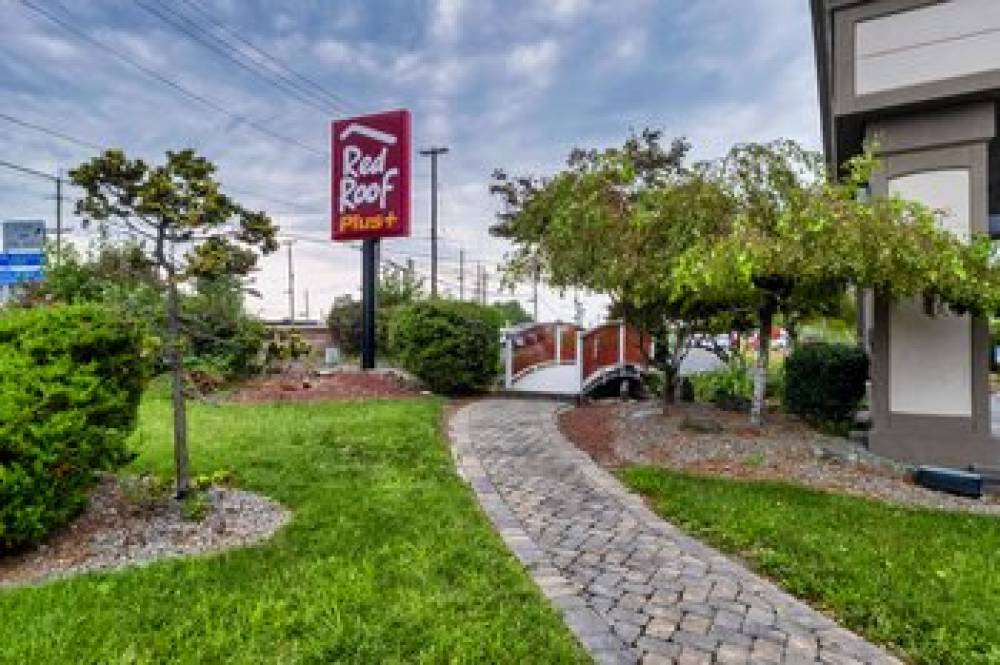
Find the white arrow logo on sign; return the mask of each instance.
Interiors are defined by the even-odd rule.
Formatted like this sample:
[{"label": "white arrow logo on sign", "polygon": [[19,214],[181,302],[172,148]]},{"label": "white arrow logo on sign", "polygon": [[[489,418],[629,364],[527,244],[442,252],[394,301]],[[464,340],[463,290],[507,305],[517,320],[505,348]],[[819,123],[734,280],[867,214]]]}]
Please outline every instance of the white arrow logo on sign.
[{"label": "white arrow logo on sign", "polygon": [[397,140],[395,136],[357,123],[351,123],[340,133],[340,141],[346,140],[350,136],[354,134],[359,134],[388,145],[394,145]]}]

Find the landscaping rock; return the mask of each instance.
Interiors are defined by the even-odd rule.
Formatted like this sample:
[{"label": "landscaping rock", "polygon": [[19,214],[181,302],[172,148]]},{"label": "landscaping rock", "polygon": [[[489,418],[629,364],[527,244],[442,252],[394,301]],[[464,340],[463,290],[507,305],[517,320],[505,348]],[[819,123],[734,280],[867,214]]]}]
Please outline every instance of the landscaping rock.
[{"label": "landscaping rock", "polygon": [[289,520],[290,512],[279,504],[255,493],[227,487],[210,487],[204,492],[205,516],[199,521],[185,519],[181,503],[167,496],[136,498],[132,491],[126,493],[117,479],[109,476],[102,481],[91,496],[87,508],[77,519],[35,549],[0,558],[0,587],[41,582],[51,578],[147,563],[164,558],[220,551],[257,543],[271,536]]},{"label": "landscaping rock", "polygon": [[676,404],[665,413],[650,402],[627,403],[608,401],[602,403],[564,410],[560,417],[560,426],[566,436],[604,465],[651,464],[685,471],[738,478],[777,479],[826,490],[877,499],[899,504],[1000,515],[1000,495],[989,494],[979,499],[955,496],[926,489],[913,483],[911,466],[879,457],[856,442],[819,433],[798,419],[775,412],[769,413],[766,426],[761,429],[749,428],[747,415],[734,413],[703,404]]},{"label": "landscaping rock", "polygon": [[724,431],[722,425],[716,420],[709,417],[689,414],[685,414],[682,419],[679,427],[684,430],[699,433],[716,433]]}]

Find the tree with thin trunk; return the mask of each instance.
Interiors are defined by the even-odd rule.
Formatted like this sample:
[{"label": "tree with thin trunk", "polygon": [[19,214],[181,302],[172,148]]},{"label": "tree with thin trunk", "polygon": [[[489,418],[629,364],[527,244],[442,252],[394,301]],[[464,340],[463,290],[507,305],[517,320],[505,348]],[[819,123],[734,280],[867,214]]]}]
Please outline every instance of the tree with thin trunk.
[{"label": "tree with thin trunk", "polygon": [[104,227],[115,226],[136,239],[155,267],[159,285],[166,293],[166,312],[165,351],[172,378],[173,430],[177,497],[186,496],[190,487],[180,302],[180,288],[191,279],[246,275],[255,268],[259,253],[271,253],[277,249],[277,228],[267,214],[245,208],[223,193],[215,176],[216,166],[190,149],[167,153],[165,163],[154,167],[139,159],[129,159],[122,150],[111,149],[70,171],[71,181],[86,192],[75,208],[86,224],[96,223]]},{"label": "tree with thin trunk", "polygon": [[704,308],[721,312],[752,312],[759,332],[750,422],[763,426],[771,328],[778,314],[787,322],[838,312],[849,289],[873,289],[890,299],[923,297],[931,314],[941,311],[990,315],[1000,306],[1000,271],[988,237],[973,237],[967,242],[944,229],[938,222],[940,212],[899,198],[864,199],[856,194],[880,165],[870,151],[846,164],[846,178],[836,182],[823,171],[820,156],[788,141],[738,145],[713,168],[731,203],[727,206],[729,221],[720,225],[721,233],[705,236],[689,246],[676,264],[670,280],[673,289]]},{"label": "tree with thin trunk", "polygon": [[573,149],[563,170],[550,177],[513,176],[502,170],[495,171],[491,191],[501,199],[501,211],[490,233],[511,241],[515,248],[506,265],[507,282],[532,279],[538,269],[548,283],[559,289],[578,288],[607,295],[612,301],[611,316],[623,319],[653,335],[657,339],[658,357],[666,378],[663,396],[666,403],[678,396],[680,381],[679,369],[694,333],[731,330],[714,309],[706,316],[664,286],[675,260],[692,241],[707,233],[716,233],[716,221],[727,217],[721,207],[728,202],[714,181],[705,177],[700,167],[684,163],[690,146],[685,139],[675,139],[665,146],[660,131],[648,129],[628,137],[622,146],[602,150]]}]

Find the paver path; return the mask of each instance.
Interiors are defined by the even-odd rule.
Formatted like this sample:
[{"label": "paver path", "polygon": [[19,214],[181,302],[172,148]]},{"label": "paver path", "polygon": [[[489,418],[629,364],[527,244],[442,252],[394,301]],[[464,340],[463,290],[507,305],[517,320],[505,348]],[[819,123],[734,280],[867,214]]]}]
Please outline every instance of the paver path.
[{"label": "paver path", "polygon": [[509,547],[525,565],[586,648],[602,663],[899,663],[884,651],[866,642],[718,552],[685,535],[647,509],[642,502],[561,435],[556,424],[557,405],[549,402],[500,399],[471,403],[456,413],[451,422],[451,441],[459,468]]}]

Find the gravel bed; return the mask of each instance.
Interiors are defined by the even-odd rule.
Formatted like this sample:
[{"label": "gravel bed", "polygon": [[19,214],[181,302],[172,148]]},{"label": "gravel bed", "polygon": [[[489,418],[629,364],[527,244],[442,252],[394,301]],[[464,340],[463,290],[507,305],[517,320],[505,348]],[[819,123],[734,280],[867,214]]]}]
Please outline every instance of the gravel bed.
[{"label": "gravel bed", "polygon": [[988,494],[981,499],[967,498],[934,491],[915,485],[910,478],[910,467],[874,455],[864,448],[845,439],[822,435],[798,420],[779,413],[770,414],[767,425],[761,431],[750,427],[746,415],[723,411],[707,405],[696,404],[672,406],[666,415],[658,403],[607,400],[564,411],[560,418],[561,428],[568,437],[603,464],[611,467],[629,464],[648,464],[705,474],[737,478],[785,480],[812,487],[906,505],[1000,515],[1000,496]]},{"label": "gravel bed", "polygon": [[221,551],[254,544],[268,538],[289,521],[291,514],[285,507],[263,496],[239,489],[212,486],[204,492],[206,511],[199,521],[185,519],[179,502],[167,497],[138,502],[128,497],[116,478],[106,477],[95,489],[84,512],[71,523],[33,550],[0,558],[0,587],[42,582],[48,579],[93,571],[115,569],[148,563],[160,559]]}]

